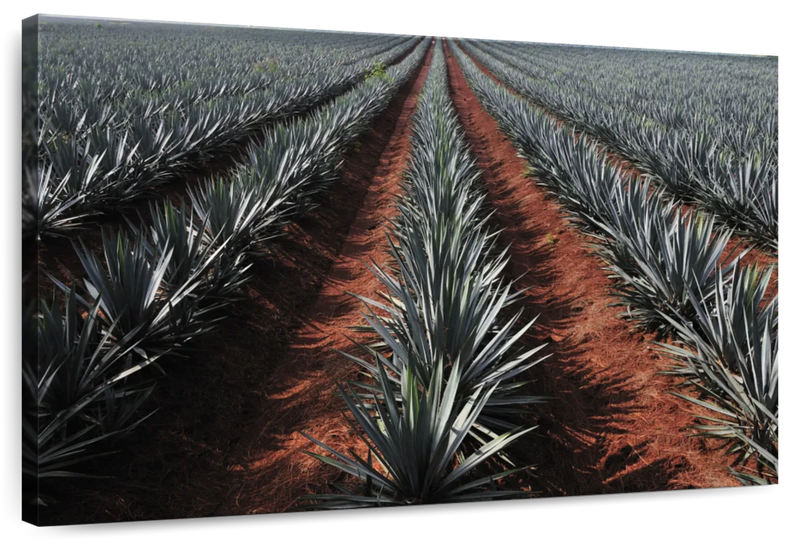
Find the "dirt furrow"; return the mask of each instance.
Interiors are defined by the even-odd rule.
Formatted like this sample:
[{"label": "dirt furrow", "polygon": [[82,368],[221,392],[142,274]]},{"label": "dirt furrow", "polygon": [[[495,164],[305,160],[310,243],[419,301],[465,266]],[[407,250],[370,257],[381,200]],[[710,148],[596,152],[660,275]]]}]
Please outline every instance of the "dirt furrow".
[{"label": "dirt furrow", "polygon": [[535,367],[536,393],[554,398],[537,409],[539,427],[523,451],[515,451],[523,463],[535,463],[539,478],[533,485],[545,495],[568,495],[737,485],[727,471],[728,461],[720,449],[690,437],[685,429],[693,423],[692,407],[668,393],[675,387],[671,379],[658,374],[666,361],[657,355],[642,335],[631,333],[631,325],[618,316],[620,309],[609,306],[615,302],[602,262],[587,249],[587,240],[570,226],[546,191],[525,175],[526,164],[468,86],[448,43],[447,57],[452,97],[485,181],[498,225],[504,229],[500,241],[511,246],[512,275],[523,275],[518,287],[528,289],[523,302],[530,316],[540,315],[531,343],[547,342],[551,357]]},{"label": "dirt furrow", "polygon": [[82,486],[69,490],[75,500],[55,516],[58,522],[175,518],[285,511],[297,497],[313,488],[322,489],[333,473],[299,451],[311,445],[297,433],[302,430],[338,448],[357,445],[340,412],[344,405],[336,396],[336,382],[354,376],[354,365],[331,351],[349,348],[347,327],[359,323],[360,308],[345,291],[370,294],[378,283],[361,261],[382,260],[383,220],[392,215],[393,199],[410,151],[411,117],[433,53],[431,47],[422,64],[347,156],[337,185],[327,193],[323,204],[296,223],[264,258],[256,261],[244,298],[234,306],[233,315],[197,344],[196,356],[170,366],[170,379],[163,380],[151,404],[160,408],[103,470],[117,478],[95,486]]},{"label": "dirt furrow", "polygon": [[364,264],[384,261],[386,220],[394,215],[394,199],[410,156],[412,117],[419,94],[429,69],[432,47],[426,56],[421,70],[399,101],[389,108],[387,121],[363,145],[359,153],[379,157],[377,164],[362,169],[356,163],[345,169],[344,176],[368,180],[369,189],[340,251],[324,281],[324,285],[313,307],[304,315],[302,327],[294,333],[291,346],[277,362],[277,369],[267,394],[266,412],[253,429],[259,434],[240,449],[239,457],[231,469],[244,475],[243,486],[227,499],[218,514],[281,512],[291,507],[298,496],[315,490],[323,491],[337,473],[314,459],[302,453],[302,449],[317,449],[298,432],[304,432],[342,451],[364,448],[340,414],[345,405],[336,394],[336,383],[357,376],[357,368],[334,350],[352,351],[353,326],[363,324],[361,304],[349,292],[372,296],[380,287],[380,283]]}]

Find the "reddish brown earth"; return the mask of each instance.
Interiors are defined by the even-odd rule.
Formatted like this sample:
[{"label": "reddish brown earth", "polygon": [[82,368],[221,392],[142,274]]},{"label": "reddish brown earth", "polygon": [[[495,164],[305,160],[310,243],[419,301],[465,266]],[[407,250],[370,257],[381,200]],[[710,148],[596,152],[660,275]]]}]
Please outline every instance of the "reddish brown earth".
[{"label": "reddish brown earth", "polygon": [[53,508],[51,523],[89,522],[279,512],[290,509],[300,495],[322,489],[338,474],[301,452],[312,444],[298,433],[304,431],[335,447],[348,449],[360,445],[342,417],[343,402],[335,396],[336,382],[356,376],[356,366],[331,350],[350,348],[348,327],[361,323],[359,303],[344,291],[370,295],[379,284],[361,261],[383,261],[384,220],[392,215],[393,199],[410,151],[411,117],[432,56],[431,48],[422,63],[345,161],[340,181],[326,196],[323,204],[297,223],[255,266],[244,296],[218,330],[198,342],[195,356],[172,362],[150,405],[160,410],[120,447],[121,451],[98,469],[116,479],[72,487],[60,495],[74,498]]},{"label": "reddish brown earth", "polygon": [[504,228],[501,241],[510,245],[512,276],[523,275],[518,287],[528,288],[523,304],[529,317],[539,316],[531,344],[547,343],[551,357],[534,368],[536,394],[552,396],[552,400],[537,410],[539,426],[535,435],[512,452],[520,461],[537,465],[538,480],[532,485],[546,495],[569,495],[738,485],[728,472],[729,459],[715,446],[689,436],[686,429],[695,423],[691,406],[668,393],[676,387],[672,379],[658,374],[667,361],[655,353],[644,336],[631,333],[631,325],[618,316],[620,309],[609,306],[615,302],[602,262],[587,249],[587,240],[570,226],[546,191],[525,175],[527,165],[471,91],[448,46],[447,58],[452,96],[486,184],[498,225]]},{"label": "reddish brown earth", "polygon": [[[776,266],[773,276],[772,285],[772,290],[777,293],[777,267],[778,259],[777,252],[763,250],[750,240],[737,235],[733,235],[730,242],[726,247],[726,254],[725,265],[746,249],[748,253],[741,258],[742,264],[757,264],[768,267],[772,265]],[[621,171],[635,179],[643,178],[644,174],[631,162],[593,136],[586,133],[572,126],[576,139],[581,135],[594,144],[599,153],[604,153],[612,165],[617,165]],[[472,55],[461,47],[460,49],[463,53],[474,62],[479,69],[496,83],[520,98],[526,98],[503,83],[495,74]],[[535,107],[553,118],[560,125],[569,124],[553,112],[539,104],[532,103]],[[694,205],[681,204],[682,214],[694,209]]]},{"label": "reddish brown earth", "polygon": [[244,475],[243,485],[222,507],[220,514],[281,512],[291,508],[299,495],[313,491],[326,491],[326,483],[340,476],[338,471],[322,466],[320,462],[302,453],[305,448],[323,452],[299,433],[304,432],[341,451],[353,449],[365,457],[367,450],[354,434],[340,413],[345,406],[336,393],[336,383],[358,377],[357,367],[333,350],[353,351],[353,327],[364,324],[362,316],[363,306],[350,293],[372,296],[381,289],[381,283],[364,263],[383,263],[386,259],[386,220],[394,216],[395,199],[410,154],[412,119],[419,93],[429,70],[433,49],[424,58],[422,69],[394,107],[389,107],[388,125],[377,128],[378,133],[367,139],[359,153],[380,157],[378,163],[365,169],[354,164],[344,168],[344,177],[368,181],[368,190],[338,256],[329,271],[314,306],[304,314],[302,327],[294,333],[291,345],[277,363],[281,370],[271,384],[270,405],[254,428],[259,437],[242,447],[237,464],[231,469]]}]

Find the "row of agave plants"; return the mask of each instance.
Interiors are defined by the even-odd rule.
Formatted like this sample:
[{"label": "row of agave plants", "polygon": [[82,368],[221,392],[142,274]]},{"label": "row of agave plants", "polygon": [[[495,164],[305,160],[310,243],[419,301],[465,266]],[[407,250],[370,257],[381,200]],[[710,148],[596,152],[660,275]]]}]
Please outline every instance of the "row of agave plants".
[{"label": "row of agave plants", "polygon": [[[369,68],[358,63],[273,83],[269,88],[242,96],[221,96],[196,104],[189,100],[142,97],[125,100],[124,104],[110,103],[100,95],[74,105],[63,93],[41,97],[39,102],[38,169],[25,171],[23,201],[32,220],[23,226],[23,235],[64,235],[92,221],[98,213],[113,210],[135,199],[253,135],[265,124],[285,120],[295,115],[307,112],[351,88],[363,79]],[[410,38],[374,58],[383,63],[394,63],[418,44],[420,40]],[[73,94],[80,92],[71,87]]]},{"label": "row of agave plants", "polygon": [[736,153],[726,142],[747,130],[736,124],[725,125],[726,132],[719,134],[710,127],[699,130],[690,130],[653,121],[654,113],[649,117],[623,108],[606,105],[578,89],[544,84],[541,80],[530,75],[537,70],[524,56],[495,45],[464,43],[465,49],[513,89],[537,104],[550,110],[620,153],[644,173],[666,188],[670,195],[688,203],[697,205],[715,214],[736,231],[773,251],[777,251],[778,241],[777,124],[774,119],[774,138],[765,137],[747,146],[744,154]]},{"label": "row of agave plants", "polygon": [[60,22],[52,26],[40,17],[38,28],[40,57],[43,70],[39,76],[44,97],[63,95],[69,104],[85,106],[99,97],[105,105],[149,95],[170,102],[174,96],[187,103],[202,101],[224,95],[243,95],[266,88],[283,79],[307,76],[332,68],[364,62],[391,49],[411,36],[399,36],[297,31],[276,29],[212,28],[189,25],[173,26],[166,32],[164,26],[118,25],[112,30],[100,31],[85,25]]},{"label": "row of agave plants", "polygon": [[[179,69],[164,73],[163,59],[146,58],[128,62],[122,75],[104,70],[97,74],[86,58],[91,53],[84,48],[81,60],[69,59],[62,51],[60,57],[50,58],[44,53],[41,59],[39,114],[49,137],[66,134],[80,134],[96,126],[122,132],[136,119],[168,113],[189,113],[192,106],[203,105],[208,109],[220,100],[237,98],[244,108],[251,102],[264,99],[273,89],[283,93],[283,86],[292,83],[303,86],[309,81],[321,81],[340,72],[364,72],[376,64],[392,63],[399,52],[409,51],[420,38],[404,36],[392,39],[377,49],[370,47],[350,51],[351,62],[339,63],[334,59],[343,52],[333,43],[321,51],[309,47],[310,53],[291,52],[270,61],[281,68],[270,69],[264,74],[255,74],[256,68],[240,67],[230,75],[218,62],[206,61],[202,67],[184,75]],[[174,47],[169,53],[177,57],[172,61],[177,63],[186,52]],[[113,56],[102,61],[117,66],[119,60]],[[253,76],[259,78],[257,83],[246,81]],[[150,62],[150,71],[143,67],[143,62]],[[146,78],[157,78],[157,83]]]},{"label": "row of agave plants", "polygon": [[[699,434],[727,441],[741,468],[731,469],[743,483],[768,483],[778,477],[778,301],[767,299],[772,268],[764,270],[755,265],[742,266],[740,255],[726,264],[725,248],[731,234],[716,232],[714,217],[684,211],[648,181],[628,174],[589,140],[486,76],[460,48],[453,48],[473,91],[526,158],[540,182],[550,189],[568,212],[572,220],[595,239],[598,253],[608,263],[624,312],[641,327],[658,332],[662,340],[659,347],[675,361],[669,371],[684,378],[689,394],[678,394],[706,410],[697,429]],[[744,465],[749,458],[756,458],[756,470]]]},{"label": "row of agave plants", "polygon": [[668,131],[705,132],[736,156],[743,157],[760,148],[777,153],[778,134],[777,101],[778,64],[776,58],[693,54],[681,54],[659,51],[574,47],[551,45],[486,42],[487,50],[513,53],[526,73],[540,80],[567,86],[569,90],[595,102],[597,106],[608,107],[636,114]]},{"label": "row of agave plants", "polygon": [[107,452],[110,444],[143,421],[141,408],[153,388],[164,357],[182,355],[193,339],[213,329],[216,321],[225,315],[218,311],[237,298],[239,287],[247,281],[251,258],[264,242],[282,234],[284,225],[315,205],[311,197],[331,185],[349,144],[368,127],[418,65],[428,46],[421,44],[404,61],[388,70],[385,77],[371,77],[310,116],[275,126],[265,132],[263,144],[250,146],[245,160],[224,177],[209,180],[189,189],[190,201],[177,204],[168,201],[150,207],[151,219],[117,232],[102,232],[103,257],[81,244],[76,248],[85,276],[83,284],[66,285],[52,277],[63,297],[41,302],[38,312],[32,304],[23,316],[24,476],[39,501],[38,485],[49,478],[74,475],[72,466]]},{"label": "row of agave plants", "polygon": [[485,465],[519,437],[532,429],[515,426],[513,414],[543,399],[525,394],[522,373],[541,360],[534,357],[542,346],[524,352],[517,343],[534,322],[520,323],[521,313],[509,316],[508,308],[520,296],[503,277],[507,256],[495,247],[497,233],[491,230],[478,170],[470,154],[449,94],[447,71],[441,40],[436,46],[432,63],[414,114],[411,158],[397,203],[398,211],[387,232],[388,264],[382,267],[374,262],[370,267],[382,285],[379,300],[356,295],[364,304],[364,316],[373,341],[357,343],[358,354],[341,354],[359,367],[367,377],[364,381],[349,381],[340,386],[354,429],[367,447],[366,456],[338,451],[307,435],[324,453],[308,453],[359,480],[358,488],[333,483],[334,492],[302,497],[303,506],[314,510],[484,500],[530,495],[526,491],[497,489],[498,480],[529,467],[520,466],[494,475]]}]

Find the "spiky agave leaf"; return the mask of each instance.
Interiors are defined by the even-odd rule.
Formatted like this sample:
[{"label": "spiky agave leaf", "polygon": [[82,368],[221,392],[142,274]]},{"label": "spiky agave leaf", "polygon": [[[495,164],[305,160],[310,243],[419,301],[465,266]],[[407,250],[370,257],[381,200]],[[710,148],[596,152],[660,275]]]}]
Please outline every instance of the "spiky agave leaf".
[{"label": "spiky agave leaf", "polygon": [[23,317],[23,473],[28,500],[41,504],[49,500],[39,484],[49,478],[86,476],[72,469],[82,462],[108,453],[114,439],[133,430],[147,415],[136,419],[138,410],[152,391],[153,386],[136,379],[139,371],[153,363],[155,359],[142,359],[133,353],[134,343],[124,349],[110,340],[116,324],[105,322],[99,313],[99,300],[85,314],[72,289],[67,296],[64,314],[57,305],[42,304],[42,312],[38,317],[29,310]]},{"label": "spiky agave leaf", "polygon": [[340,389],[355,423],[353,427],[365,443],[371,455],[365,460],[357,456],[350,457],[329,447],[312,437],[304,435],[330,455],[306,453],[367,483],[360,494],[352,493],[312,495],[299,498],[307,509],[330,509],[499,499],[531,495],[523,491],[497,491],[486,488],[489,484],[530,467],[524,467],[465,482],[465,476],[522,435],[530,431],[517,429],[497,436],[454,467],[453,460],[492,393],[493,388],[479,390],[460,402],[457,390],[459,369],[457,362],[451,372],[452,379],[445,384],[443,360],[439,362],[428,384],[423,384],[410,372],[404,372],[399,378],[401,383],[400,400],[396,399],[385,369],[379,360],[377,385],[382,393],[383,402],[375,395],[370,409],[350,385]]},{"label": "spiky agave leaf", "polygon": [[[99,307],[107,321],[115,323],[115,340],[123,347],[135,344],[135,349],[142,357],[149,358],[181,347],[185,340],[209,330],[209,325],[194,318],[198,310],[197,299],[190,296],[203,281],[197,273],[178,286],[166,291],[163,279],[172,254],[172,248],[161,248],[161,254],[151,256],[147,242],[142,233],[136,234],[132,242],[122,230],[118,234],[104,230],[102,234],[105,264],[81,242],[76,249],[86,275],[84,286],[89,301],[99,301]],[[53,277],[50,278],[65,292],[71,289]],[[88,308],[92,303],[82,298],[78,300]]]},{"label": "spiky agave leaf", "polygon": [[[628,314],[648,328],[656,330],[664,337],[670,334],[671,324],[663,321],[662,313],[671,310],[686,319],[693,320],[697,314],[691,299],[705,300],[713,290],[718,268],[721,264],[726,245],[731,236],[730,232],[716,233],[714,219],[691,213],[684,215],[676,214],[670,222],[660,224],[656,231],[656,246],[639,247],[631,238],[620,237],[636,263],[638,270],[632,274],[618,267],[614,270],[625,282],[618,287],[623,303],[629,307]],[[721,274],[726,275],[737,260],[721,269]]]},{"label": "spiky agave leaf", "polygon": [[717,415],[713,418],[699,416],[708,422],[699,428],[703,434],[725,439],[733,443],[731,451],[743,452],[745,458],[754,455],[763,465],[769,475],[777,477],[778,395],[778,374],[777,299],[765,303],[771,270],[762,273],[756,266],[741,267],[737,264],[727,278],[720,275],[715,283],[712,297],[703,300],[691,296],[698,318],[693,323],[669,316],[669,322],[675,327],[684,346],[663,345],[662,349],[681,364],[675,371],[707,396],[709,401],[683,395],[689,401],[710,409]]}]

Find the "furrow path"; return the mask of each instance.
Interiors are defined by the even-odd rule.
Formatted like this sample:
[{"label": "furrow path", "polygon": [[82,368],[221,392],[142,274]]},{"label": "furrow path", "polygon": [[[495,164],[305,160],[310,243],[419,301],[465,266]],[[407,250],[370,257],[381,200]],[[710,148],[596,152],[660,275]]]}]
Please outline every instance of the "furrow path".
[{"label": "furrow path", "polygon": [[676,385],[671,378],[658,374],[665,362],[642,335],[631,333],[631,324],[619,317],[620,309],[611,306],[616,300],[602,262],[587,249],[588,240],[568,223],[556,202],[532,179],[525,175],[527,164],[473,94],[450,48],[454,45],[447,40],[447,59],[452,97],[484,179],[497,226],[504,228],[500,240],[503,246],[510,245],[511,271],[513,277],[522,276],[517,287],[528,290],[522,302],[529,318],[539,316],[530,341],[534,346],[547,341],[550,357],[532,369],[535,393],[554,398],[536,408],[538,428],[511,452],[522,463],[536,465],[537,478],[531,484],[545,496],[572,495],[738,485],[728,472],[729,463],[720,449],[690,436],[686,429],[694,423],[691,406],[668,393]]},{"label": "furrow path", "polygon": [[263,415],[254,428],[259,434],[240,448],[238,458],[230,468],[244,476],[241,487],[227,497],[217,515],[281,512],[291,508],[298,497],[313,491],[324,491],[339,472],[302,453],[304,449],[322,451],[299,433],[304,432],[339,450],[354,449],[366,457],[366,449],[350,428],[341,413],[345,406],[337,394],[337,383],[358,377],[357,367],[334,350],[353,351],[353,326],[363,325],[362,306],[350,293],[372,296],[381,287],[378,280],[364,263],[385,262],[386,220],[394,216],[394,202],[411,152],[412,115],[429,69],[433,51],[430,47],[417,74],[411,78],[361,144],[357,156],[365,159],[352,161],[343,168],[343,176],[367,185],[368,189],[339,252],[328,272],[314,305],[303,314],[301,327],[294,331],[291,345],[277,361],[267,395]]}]

